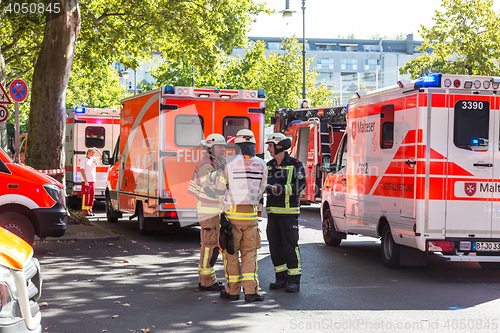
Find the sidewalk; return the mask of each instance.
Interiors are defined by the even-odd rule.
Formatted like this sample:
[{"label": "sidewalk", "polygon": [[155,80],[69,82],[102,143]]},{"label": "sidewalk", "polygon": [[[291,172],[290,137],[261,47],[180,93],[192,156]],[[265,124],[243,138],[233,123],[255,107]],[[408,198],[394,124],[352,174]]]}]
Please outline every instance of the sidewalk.
[{"label": "sidewalk", "polygon": [[[51,241],[59,241],[57,240],[66,241],[108,241],[121,239],[119,235],[106,229],[99,225],[99,223],[90,221],[90,224],[68,224],[68,227],[65,233],[62,237],[47,237],[46,240]],[[37,237],[34,239],[39,240],[39,238]]]}]

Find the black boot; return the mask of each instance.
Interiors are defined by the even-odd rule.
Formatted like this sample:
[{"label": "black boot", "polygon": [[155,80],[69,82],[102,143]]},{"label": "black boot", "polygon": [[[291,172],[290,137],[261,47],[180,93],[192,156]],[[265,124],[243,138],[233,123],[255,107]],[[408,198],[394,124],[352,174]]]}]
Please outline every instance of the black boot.
[{"label": "black boot", "polygon": [[262,294],[256,293],[254,294],[245,294],[245,301],[248,302],[262,301],[264,300],[264,296]]},{"label": "black boot", "polygon": [[220,297],[223,298],[227,298],[233,300],[239,300],[239,295],[232,295],[228,294],[226,290],[224,290],[220,292]]},{"label": "black boot", "polygon": [[278,280],[276,281],[271,283],[269,287],[271,289],[280,289],[285,287],[286,285],[286,281],[282,280]]},{"label": "black boot", "polygon": [[296,292],[300,290],[300,286],[299,284],[295,282],[291,282],[286,285],[285,290],[287,292]]},{"label": "black boot", "polygon": [[202,286],[200,282],[199,285],[199,289],[203,291],[221,291],[225,289],[225,287],[222,283],[218,282],[216,282],[216,283],[210,286]]}]

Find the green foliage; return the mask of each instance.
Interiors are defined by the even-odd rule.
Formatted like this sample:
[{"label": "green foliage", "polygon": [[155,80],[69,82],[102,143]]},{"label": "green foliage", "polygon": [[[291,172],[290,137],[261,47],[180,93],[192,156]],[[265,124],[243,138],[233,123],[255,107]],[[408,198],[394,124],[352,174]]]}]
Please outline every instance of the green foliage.
[{"label": "green foliage", "polygon": [[442,0],[443,12],[437,11],[434,18],[435,24],[432,28],[421,27],[424,41],[420,49],[423,55],[408,62],[406,66],[400,69],[401,74],[410,73],[413,79],[431,73],[438,73],[472,75],[500,75],[498,61],[500,54],[500,17],[492,10],[493,0]]},{"label": "green foliage", "polygon": [[355,33],[350,33],[352,34],[348,34],[347,36],[340,35],[339,33],[338,38],[341,39],[356,39],[355,35],[353,34]]},{"label": "green foliage", "polygon": [[382,39],[387,40],[406,40],[406,35],[402,32],[400,32],[400,33],[396,35],[391,37],[392,36],[385,35],[381,36],[380,34],[376,33],[372,35],[371,34],[371,39],[378,40],[382,38]]}]

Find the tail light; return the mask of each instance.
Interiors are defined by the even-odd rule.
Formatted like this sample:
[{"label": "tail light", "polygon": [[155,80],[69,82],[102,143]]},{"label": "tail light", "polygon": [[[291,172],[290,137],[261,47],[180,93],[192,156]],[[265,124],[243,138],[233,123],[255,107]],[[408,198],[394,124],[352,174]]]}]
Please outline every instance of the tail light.
[{"label": "tail light", "polygon": [[438,252],[447,253],[454,252],[455,248],[455,246],[454,242],[448,241],[428,241],[428,251],[431,252]]}]

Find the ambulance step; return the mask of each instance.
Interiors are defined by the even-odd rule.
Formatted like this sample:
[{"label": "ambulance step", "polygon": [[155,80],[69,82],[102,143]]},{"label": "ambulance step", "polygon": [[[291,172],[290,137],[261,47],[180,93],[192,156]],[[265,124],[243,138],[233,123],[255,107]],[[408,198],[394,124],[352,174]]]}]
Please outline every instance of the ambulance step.
[{"label": "ambulance step", "polygon": [[459,261],[464,262],[500,262],[500,256],[479,256],[461,255],[463,256],[455,255],[440,255],[438,256],[448,261],[452,261],[457,262]]}]

